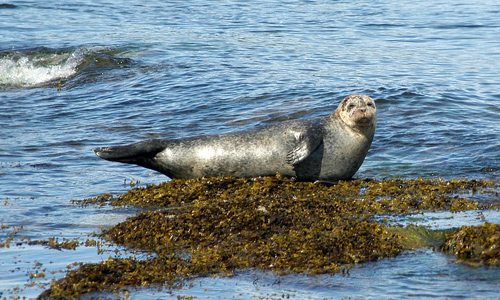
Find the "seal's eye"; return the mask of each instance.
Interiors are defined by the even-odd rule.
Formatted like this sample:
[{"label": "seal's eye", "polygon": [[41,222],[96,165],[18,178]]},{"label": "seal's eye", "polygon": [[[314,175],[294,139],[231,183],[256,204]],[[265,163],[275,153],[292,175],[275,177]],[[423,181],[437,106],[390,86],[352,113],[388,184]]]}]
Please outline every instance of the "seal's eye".
[{"label": "seal's eye", "polygon": [[374,105],[374,103],[370,102],[366,104],[368,105],[367,106],[373,107]]},{"label": "seal's eye", "polygon": [[348,106],[348,110],[350,110],[356,107],[356,105],[355,104],[351,104]]}]

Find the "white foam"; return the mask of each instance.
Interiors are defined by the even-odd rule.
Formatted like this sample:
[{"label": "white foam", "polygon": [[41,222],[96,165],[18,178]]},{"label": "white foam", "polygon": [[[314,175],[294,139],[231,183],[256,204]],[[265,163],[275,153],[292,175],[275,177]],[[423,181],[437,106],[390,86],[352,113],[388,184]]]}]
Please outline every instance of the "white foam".
[{"label": "white foam", "polygon": [[70,53],[54,54],[41,53],[39,54],[27,54],[19,53],[0,58],[0,85],[6,86],[25,87],[38,86],[52,81],[72,77],[77,71],[77,67],[83,58],[79,51],[75,51]]}]

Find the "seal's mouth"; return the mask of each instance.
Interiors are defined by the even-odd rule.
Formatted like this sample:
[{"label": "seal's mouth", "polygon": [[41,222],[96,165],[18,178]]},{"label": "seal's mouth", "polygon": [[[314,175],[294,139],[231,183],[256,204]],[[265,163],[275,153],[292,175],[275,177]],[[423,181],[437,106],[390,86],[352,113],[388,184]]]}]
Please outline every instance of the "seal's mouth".
[{"label": "seal's mouth", "polygon": [[360,126],[364,127],[368,126],[372,124],[372,118],[366,117],[361,117],[363,118],[359,118],[356,122],[357,125]]}]

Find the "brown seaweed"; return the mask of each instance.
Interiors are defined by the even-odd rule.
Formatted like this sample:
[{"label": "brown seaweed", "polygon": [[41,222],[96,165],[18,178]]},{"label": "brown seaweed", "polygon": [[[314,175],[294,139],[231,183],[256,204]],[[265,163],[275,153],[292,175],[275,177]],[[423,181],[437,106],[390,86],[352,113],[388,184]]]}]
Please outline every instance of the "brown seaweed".
[{"label": "brown seaweed", "polygon": [[[350,265],[397,255],[406,249],[435,246],[444,240],[444,232],[437,233],[426,229],[405,229],[390,227],[374,221],[374,216],[417,213],[427,211],[448,210],[453,212],[476,209],[483,204],[460,195],[487,192],[494,193],[494,185],[492,181],[427,179],[367,181],[357,180],[341,182],[334,186],[296,181],[278,174],[274,177],[242,178],[221,177],[180,180],[133,189],[123,195],[113,196],[108,194],[77,202],[83,205],[137,206],[149,209],[103,231],[99,235],[102,240],[149,254],[149,258],[140,260],[132,256],[127,258],[112,258],[96,264],[84,264],[79,268],[69,271],[65,278],[54,282],[40,297],[58,298],[77,297],[88,292],[106,290],[118,290],[126,286],[157,286],[169,288],[181,285],[187,280],[201,276],[232,276],[235,271],[249,268],[272,271],[278,274],[297,273],[307,274],[334,273],[348,269]],[[465,252],[449,242],[443,250]],[[489,254],[499,254],[489,249]]]}]

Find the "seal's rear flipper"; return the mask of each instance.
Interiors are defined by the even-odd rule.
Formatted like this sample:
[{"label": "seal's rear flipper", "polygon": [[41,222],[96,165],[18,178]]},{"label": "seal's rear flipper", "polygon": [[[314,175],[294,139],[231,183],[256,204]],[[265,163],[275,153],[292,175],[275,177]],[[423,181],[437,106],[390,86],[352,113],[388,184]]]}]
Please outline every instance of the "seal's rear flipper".
[{"label": "seal's rear flipper", "polygon": [[96,155],[104,159],[111,161],[116,161],[125,163],[138,164],[146,159],[151,159],[158,153],[165,149],[164,141],[156,140],[151,140],[130,145],[110,147],[100,148],[93,149]]},{"label": "seal's rear flipper", "polygon": [[169,164],[162,164],[157,162],[157,154],[163,151],[171,145],[173,141],[167,140],[150,140],[129,145],[121,146],[99,148],[93,149],[96,155],[106,160],[139,165],[162,173],[172,178]]}]

